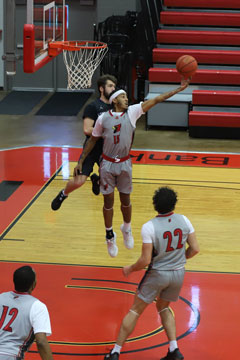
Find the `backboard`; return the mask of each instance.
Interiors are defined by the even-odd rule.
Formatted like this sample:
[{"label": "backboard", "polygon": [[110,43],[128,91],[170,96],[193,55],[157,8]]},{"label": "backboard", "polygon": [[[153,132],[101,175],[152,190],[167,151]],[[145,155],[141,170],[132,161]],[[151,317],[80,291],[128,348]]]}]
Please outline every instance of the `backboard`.
[{"label": "backboard", "polygon": [[24,72],[29,73],[33,73],[42,67],[60,53],[62,53],[60,49],[55,56],[49,56],[48,51],[48,44],[53,41],[61,41],[66,40],[67,32],[67,8],[65,5],[65,0],[27,0],[27,22],[24,26],[23,41],[23,62]]}]

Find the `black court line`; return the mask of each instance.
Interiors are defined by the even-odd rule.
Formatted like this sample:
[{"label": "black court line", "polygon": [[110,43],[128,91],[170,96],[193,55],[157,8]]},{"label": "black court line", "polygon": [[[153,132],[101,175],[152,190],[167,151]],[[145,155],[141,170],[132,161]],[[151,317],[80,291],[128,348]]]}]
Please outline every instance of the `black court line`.
[{"label": "black court line", "polygon": [[133,285],[137,286],[138,284],[136,283],[125,281],[112,280],[106,279],[96,279],[80,278],[71,278],[71,280],[81,281],[85,281],[102,282],[110,282],[117,283],[126,284]]},{"label": "black court line", "polygon": [[43,192],[47,187],[54,179],[58,173],[62,170],[62,169],[63,164],[56,172],[47,182],[42,188],[34,197],[28,204],[20,213],[15,219],[0,236],[0,241],[3,240],[3,239],[6,235],[19,220],[33,204],[37,199]]},{"label": "black court line", "polygon": [[[142,181],[136,182],[132,182],[135,184],[140,184],[144,185],[144,184],[148,185],[152,185],[165,184],[167,183],[168,186],[171,185],[185,187],[207,188],[211,189],[228,190],[235,190],[240,191],[240,189],[238,188],[221,187],[213,186],[208,186],[192,184],[180,184],[176,182],[179,180],[170,180],[172,181],[176,181],[172,183],[166,181],[170,181],[168,180],[159,181],[161,180],[155,180],[159,182],[158,183],[156,182],[152,183],[150,182],[140,182]],[[199,182],[201,182],[200,180]]]},{"label": "black court line", "polygon": [[[60,263],[33,261],[28,261],[29,264],[49,265],[57,266],[61,266],[80,267],[86,267],[103,268],[122,269],[122,266],[118,266],[98,265],[76,264],[64,263]],[[185,272],[190,273],[194,273],[213,274],[219,274],[219,275],[223,274],[236,275],[240,275],[240,272],[235,272],[213,271],[193,270],[185,270]],[[26,261],[20,260],[22,261],[12,260],[0,260],[0,263],[17,263],[21,264],[22,263],[26,263]]]},{"label": "black court line", "polygon": [[18,241],[23,242],[26,240],[22,239],[8,238],[4,238],[3,241]]},{"label": "black court line", "polygon": [[[195,319],[193,325],[182,334],[177,337],[177,340],[181,339],[187,336],[196,330],[200,322],[200,313],[198,309],[191,302],[184,298],[180,296],[179,295],[179,299],[186,303],[191,309],[195,316]],[[168,341],[165,342],[147,347],[135,349],[134,350],[122,351],[121,354],[125,354],[136,353],[144,351],[150,350],[161,347],[167,345],[168,345]],[[54,355],[73,356],[86,356],[84,357],[93,356],[103,356],[107,354],[108,353],[97,353],[99,354],[94,353],[88,354],[90,353],[79,353],[77,354],[73,353],[53,352]],[[33,353],[39,353],[36,351],[31,351],[31,350],[28,352]],[[62,342],[60,344],[64,345],[66,343]],[[108,343],[105,344],[108,345]]]},{"label": "black court line", "polygon": [[[240,185],[240,182],[223,181],[205,180],[193,180],[175,179],[171,179],[153,178],[150,179],[146,178],[142,178],[134,177],[131,179],[136,181],[133,183],[144,183],[149,184],[148,181],[173,181],[180,182],[193,183],[197,183],[224,184],[229,184]],[[63,180],[62,175],[61,175],[58,173],[55,180]],[[65,178],[64,177],[64,181],[67,180],[72,179],[74,175],[70,175],[67,179]],[[87,181],[91,181],[88,177]],[[152,164],[155,166],[157,165]],[[135,164],[138,165],[140,164]]]},{"label": "black court line", "polygon": [[142,181],[150,181],[148,180],[155,181],[171,181],[188,182],[205,183],[223,184],[235,184],[240,185],[240,182],[233,182],[223,181],[205,180],[192,180],[176,179],[164,179],[160,178],[156,179],[150,178],[152,179],[144,178],[139,178],[135,177],[137,178],[132,178],[137,180],[140,179]]}]

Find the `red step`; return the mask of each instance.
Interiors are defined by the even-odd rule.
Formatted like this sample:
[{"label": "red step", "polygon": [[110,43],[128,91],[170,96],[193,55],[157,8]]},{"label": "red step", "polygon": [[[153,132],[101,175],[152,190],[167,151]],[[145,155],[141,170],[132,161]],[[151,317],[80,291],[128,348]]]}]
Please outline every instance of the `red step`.
[{"label": "red step", "polygon": [[189,127],[195,126],[210,127],[219,127],[236,128],[240,128],[240,113],[236,113],[214,112],[208,112],[190,111],[189,114]]},{"label": "red step", "polygon": [[[198,69],[191,81],[191,83],[204,84],[210,84],[231,85],[240,85],[240,71],[219,70]],[[180,76],[176,69],[166,68],[149,68],[149,81],[153,83],[178,83],[180,80]]]},{"label": "red step", "polygon": [[194,90],[192,93],[192,104],[195,105],[210,105],[229,106],[239,106],[240,108],[240,91],[222,91],[202,90]]},{"label": "red step", "polygon": [[234,51],[212,50],[190,49],[168,49],[155,48],[153,51],[153,63],[162,63],[175,62],[181,56],[187,54],[195,57],[199,64],[219,64],[228,65],[226,64],[235,65],[240,65],[240,51]]},{"label": "red step", "polygon": [[157,43],[182,44],[202,44],[223,45],[240,45],[240,32],[208,31],[171,30],[159,29],[157,32]]},{"label": "red step", "polygon": [[221,9],[219,8],[226,9],[240,9],[240,4],[239,0],[190,0],[192,1],[186,0],[164,0],[164,5],[168,7],[176,7],[180,8],[184,7],[189,8],[216,8]]},{"label": "red step", "polygon": [[239,27],[240,23],[240,14],[232,13],[222,13],[200,12],[185,12],[165,11],[160,12],[160,21],[162,24],[175,25],[200,25],[204,26],[208,25],[213,26],[220,26]]}]

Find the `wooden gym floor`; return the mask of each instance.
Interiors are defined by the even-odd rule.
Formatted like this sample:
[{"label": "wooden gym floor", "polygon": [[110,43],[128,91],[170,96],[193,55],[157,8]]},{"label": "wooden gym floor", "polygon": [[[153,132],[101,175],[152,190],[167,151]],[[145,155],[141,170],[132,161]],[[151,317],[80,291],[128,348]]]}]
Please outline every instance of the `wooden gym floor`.
[{"label": "wooden gym floor", "polygon": [[[185,282],[178,302],[171,305],[176,318],[179,346],[186,359],[203,360],[224,360],[235,356],[238,338],[239,310],[240,251],[239,234],[240,154],[201,152],[133,150],[133,182],[134,188],[132,196],[133,212],[132,226],[136,244],[133,250],[124,249],[119,227],[122,222],[117,192],[114,217],[114,229],[118,235],[119,255],[112,260],[107,253],[102,215],[102,197],[92,195],[90,181],[69,196],[59,211],[53,212],[50,207],[51,201],[72,175],[73,168],[81,150],[73,147],[35,146],[0,150],[0,206],[1,272],[0,291],[12,290],[12,272],[22,264],[32,264],[37,273],[38,285],[33,294],[47,304],[51,318],[53,334],[49,339],[56,359],[102,359],[115,340],[122,318],[131,306],[135,289],[144,272],[133,273],[127,280],[121,273],[121,266],[134,262],[138,258],[141,248],[141,225],[155,215],[152,206],[152,196],[155,189],[163,185],[171,186],[178,192],[179,198],[176,211],[187,215],[195,227],[202,253],[187,262]],[[158,359],[167,353],[166,337],[153,303],[139,320],[137,327],[124,347],[120,359],[139,360]],[[26,356],[26,360],[38,359],[35,344]]]},{"label": "wooden gym floor", "polygon": [[[49,339],[56,359],[101,359],[114,342],[122,319],[130,307],[136,287],[144,272],[133,273],[127,280],[121,273],[121,266],[134,262],[138,258],[141,248],[141,225],[155,215],[152,206],[152,194],[157,187],[164,185],[172,186],[180,195],[176,211],[187,215],[194,225],[201,247],[201,254],[187,262],[185,281],[180,300],[171,306],[176,317],[179,346],[186,360],[226,360],[237,356],[238,326],[240,321],[239,304],[240,248],[239,241],[240,225],[239,221],[240,157],[239,140],[218,140],[190,139],[186,131],[159,129],[145,131],[145,118],[138,121],[133,148],[142,150],[133,150],[133,217],[132,224],[135,241],[134,250],[130,251],[124,248],[120,232],[121,216],[118,197],[116,192],[114,228],[118,236],[119,254],[114,260],[108,256],[104,237],[102,213],[102,197],[92,195],[89,181],[80,189],[71,194],[59,211],[53,212],[49,205],[71,175],[74,165],[78,158],[84,139],[82,131],[82,111],[75,117],[51,117],[34,115],[39,108],[35,107],[31,113],[23,116],[14,115],[0,115],[0,229],[1,271],[0,292],[12,289],[12,272],[23,264],[32,264],[37,271],[38,285],[33,294],[47,304],[51,318],[53,334]],[[153,303],[141,317],[135,330],[123,349],[121,359],[138,360],[157,360],[167,352],[166,338]],[[34,345],[26,356],[26,360],[39,359]],[[0,91],[0,99],[7,95]]]}]

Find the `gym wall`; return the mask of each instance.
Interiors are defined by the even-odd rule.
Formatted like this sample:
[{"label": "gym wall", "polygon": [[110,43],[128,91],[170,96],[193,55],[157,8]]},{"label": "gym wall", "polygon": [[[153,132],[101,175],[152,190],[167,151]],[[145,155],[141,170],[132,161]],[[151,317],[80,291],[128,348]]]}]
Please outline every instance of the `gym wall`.
[{"label": "gym wall", "polygon": [[[0,34],[0,87],[1,89],[4,85],[4,66],[2,58],[3,52],[3,31]],[[3,0],[0,0],[0,30],[3,30],[3,4]]]},{"label": "gym wall", "polygon": [[[122,0],[118,1],[114,0],[95,0],[93,5],[80,5],[80,0],[66,0],[69,12],[69,17],[68,40],[93,40],[93,23],[97,24],[112,15],[124,15],[128,11],[138,11],[140,0]],[[5,89],[9,90],[12,89],[16,90],[27,89],[58,90],[64,90],[67,86],[67,77],[66,68],[63,62],[62,56],[61,54],[42,68],[33,74],[27,74],[23,72],[23,65],[22,60],[18,61],[16,67],[16,75],[8,79],[4,85]],[[16,5],[16,33],[17,53],[21,55],[23,54],[22,46],[23,42],[23,26],[26,21],[26,5]],[[97,70],[93,80],[92,87],[95,87],[95,82],[98,75],[99,75]],[[0,79],[4,72],[0,70]],[[1,47],[0,49],[0,57],[1,55]],[[0,5],[2,1],[0,0]]]}]

